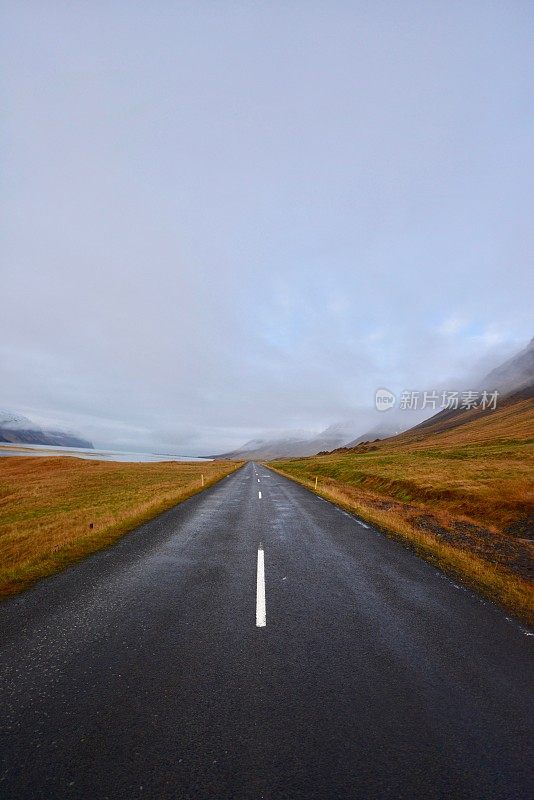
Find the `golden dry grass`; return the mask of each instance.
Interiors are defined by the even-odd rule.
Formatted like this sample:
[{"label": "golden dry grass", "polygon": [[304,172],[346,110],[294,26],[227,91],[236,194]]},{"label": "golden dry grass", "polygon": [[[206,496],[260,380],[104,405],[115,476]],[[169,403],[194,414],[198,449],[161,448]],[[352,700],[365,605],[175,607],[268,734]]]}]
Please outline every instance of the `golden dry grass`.
[{"label": "golden dry grass", "polygon": [[350,451],[302,459],[287,459],[269,465],[312,489],[318,476],[319,493],[406,541],[425,557],[453,571],[525,619],[534,622],[534,596],[532,580],[533,555],[532,528],[528,521],[533,515],[534,454],[532,444],[534,425],[534,402],[526,399],[455,429],[425,435],[422,430],[379,442]]},{"label": "golden dry grass", "polygon": [[90,553],[110,544],[127,531],[201,490],[201,473],[207,487],[241,466],[233,462],[199,462],[123,463],[55,457],[24,457],[0,457],[0,597],[20,591],[36,580],[59,570]]}]

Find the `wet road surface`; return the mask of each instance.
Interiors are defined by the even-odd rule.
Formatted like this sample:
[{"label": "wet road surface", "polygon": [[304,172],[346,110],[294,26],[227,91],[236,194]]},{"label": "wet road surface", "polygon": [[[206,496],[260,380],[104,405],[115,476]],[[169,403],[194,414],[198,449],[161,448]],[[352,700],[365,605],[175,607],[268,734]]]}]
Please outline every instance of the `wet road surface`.
[{"label": "wet road surface", "polygon": [[256,464],[251,464],[128,535],[117,544],[0,605],[1,798],[125,798],[319,800],[365,798],[465,798],[515,800],[534,797],[532,702],[532,635],[503,612],[452,581],[396,543],[302,487]]}]

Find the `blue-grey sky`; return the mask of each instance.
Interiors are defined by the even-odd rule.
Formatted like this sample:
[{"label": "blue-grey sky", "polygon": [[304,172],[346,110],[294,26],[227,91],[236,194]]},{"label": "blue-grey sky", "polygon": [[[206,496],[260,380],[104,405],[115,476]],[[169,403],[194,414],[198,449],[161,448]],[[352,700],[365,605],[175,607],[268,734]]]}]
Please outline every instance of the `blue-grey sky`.
[{"label": "blue-grey sky", "polygon": [[532,335],[534,76],[533,2],[366,1],[225,2],[5,0],[2,13],[2,311],[0,318],[1,406],[86,433],[100,446],[134,449],[172,449],[193,454],[224,450],[279,429],[318,429],[343,418],[364,419],[377,385],[399,390],[465,384],[524,345]]}]

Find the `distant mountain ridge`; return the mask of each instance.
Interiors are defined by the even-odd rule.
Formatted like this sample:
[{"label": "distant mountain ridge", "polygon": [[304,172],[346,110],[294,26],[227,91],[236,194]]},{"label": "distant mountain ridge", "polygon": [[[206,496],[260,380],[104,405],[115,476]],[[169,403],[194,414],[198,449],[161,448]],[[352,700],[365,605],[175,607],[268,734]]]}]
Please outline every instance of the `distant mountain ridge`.
[{"label": "distant mountain ridge", "polygon": [[355,438],[355,424],[347,421],[332,424],[318,434],[314,435],[303,432],[299,434],[289,432],[270,439],[258,439],[249,441],[239,449],[213,457],[223,459],[256,460],[267,460],[286,457],[303,457],[315,455],[321,452],[329,452],[344,447],[351,447],[364,440],[380,438],[393,435],[399,432],[399,427],[381,425],[362,435]]},{"label": "distant mountain ridge", "polygon": [[39,426],[26,417],[9,411],[0,411],[0,443],[19,444],[29,444],[72,447],[80,447],[94,449],[93,443],[72,433],[60,430],[44,429]]},{"label": "distant mountain ridge", "polygon": [[402,430],[401,426],[397,425],[389,425],[383,424],[375,427],[363,434],[362,434],[352,441],[347,443],[344,447],[354,447],[364,442],[370,442],[379,439],[389,438],[390,437],[399,434]]}]

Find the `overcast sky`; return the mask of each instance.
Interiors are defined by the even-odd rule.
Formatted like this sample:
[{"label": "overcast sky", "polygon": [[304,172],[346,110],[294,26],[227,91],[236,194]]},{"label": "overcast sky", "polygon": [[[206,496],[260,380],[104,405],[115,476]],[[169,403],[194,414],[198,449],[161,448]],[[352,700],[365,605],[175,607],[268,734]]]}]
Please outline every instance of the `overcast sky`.
[{"label": "overcast sky", "polygon": [[319,429],[338,420],[361,416],[373,403],[374,388],[423,389],[467,383],[526,344],[532,335],[534,59],[532,2],[379,1],[227,2],[5,0],[2,5],[2,260],[0,334],[2,388],[0,406],[79,431],[102,447],[169,450],[197,454],[221,451],[281,429]]}]

